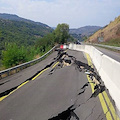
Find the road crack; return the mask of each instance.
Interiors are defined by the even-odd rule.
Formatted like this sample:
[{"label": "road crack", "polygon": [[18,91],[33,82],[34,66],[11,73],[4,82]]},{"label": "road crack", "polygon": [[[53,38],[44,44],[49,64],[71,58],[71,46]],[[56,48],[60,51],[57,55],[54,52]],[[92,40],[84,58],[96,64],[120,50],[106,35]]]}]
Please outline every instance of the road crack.
[{"label": "road crack", "polygon": [[94,110],[95,106],[96,108],[96,102],[91,111],[91,113],[83,120],[86,120],[93,114]]},{"label": "road crack", "polygon": [[76,109],[72,107],[75,105],[70,106],[67,110],[66,110],[60,113],[56,116],[49,119],[47,120],[70,120],[72,117],[76,119],[77,120],[81,120],[79,118],[74,111]]}]

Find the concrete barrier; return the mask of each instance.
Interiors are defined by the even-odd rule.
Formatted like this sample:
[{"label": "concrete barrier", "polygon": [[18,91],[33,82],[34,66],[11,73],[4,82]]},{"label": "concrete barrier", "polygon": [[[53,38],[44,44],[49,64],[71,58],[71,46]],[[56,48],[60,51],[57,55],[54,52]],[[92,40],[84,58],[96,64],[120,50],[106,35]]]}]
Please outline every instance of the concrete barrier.
[{"label": "concrete barrier", "polygon": [[82,46],[79,45],[74,46],[76,47],[76,50],[80,51],[78,50],[83,51],[85,50],[85,45],[80,45]]},{"label": "concrete barrier", "polygon": [[102,59],[103,53],[99,51],[93,47],[92,49],[94,49],[90,52],[92,53],[89,53],[91,58],[92,58],[92,60],[98,72],[99,72],[100,68],[101,70]]},{"label": "concrete barrier", "polygon": [[119,77],[120,73],[120,63],[105,55],[102,56],[101,70],[100,68],[99,73],[101,77],[109,91],[110,95],[111,95],[115,102],[117,107],[118,107],[118,108],[120,112],[120,85],[119,87],[120,83]]},{"label": "concrete barrier", "polygon": [[79,45],[71,44],[69,47],[69,49],[81,51],[83,51],[89,54],[92,60],[92,61],[96,68],[98,72],[106,86],[109,91],[110,94],[114,100],[119,112],[120,112],[120,82],[119,78],[120,74],[120,63],[109,57],[105,55],[94,47],[93,46],[85,45]]}]

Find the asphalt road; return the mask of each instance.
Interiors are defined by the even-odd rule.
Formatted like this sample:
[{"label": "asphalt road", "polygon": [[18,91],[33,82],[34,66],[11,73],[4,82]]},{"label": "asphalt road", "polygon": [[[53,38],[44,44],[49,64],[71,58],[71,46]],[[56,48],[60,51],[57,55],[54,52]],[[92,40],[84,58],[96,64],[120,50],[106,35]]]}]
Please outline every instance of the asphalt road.
[{"label": "asphalt road", "polygon": [[[67,64],[63,64],[59,59],[59,62],[54,59],[57,55],[57,51],[53,53],[41,62],[20,72],[1,80],[0,83],[0,120],[107,120],[112,120],[117,119],[117,115],[116,115],[114,103],[107,90],[104,86],[103,82],[100,79],[100,84],[98,88],[94,89],[95,85],[90,79],[87,74],[89,74],[92,67],[88,72],[87,60],[84,53],[80,52],[67,50],[69,56],[65,56],[65,59],[73,63]],[[83,68],[79,69],[76,63],[79,63],[80,60],[82,62],[82,66],[87,67],[87,69]],[[75,63],[71,56],[74,56],[78,62]],[[107,94],[108,98],[104,96],[104,93]],[[112,107],[113,110],[111,110],[111,105]],[[51,65],[50,63],[54,61]],[[15,88],[14,90],[10,88]],[[48,65],[48,67],[44,67]],[[38,73],[36,72],[41,71]],[[9,92],[9,94],[6,93]]]},{"label": "asphalt road", "polygon": [[[104,48],[97,46],[93,46],[104,54],[117,61],[120,62],[120,52],[115,52]],[[81,43],[82,45],[86,45],[82,42]]]},{"label": "asphalt road", "polygon": [[120,53],[115,52],[104,48],[93,46],[103,53],[113,59],[119,62],[120,62]]}]

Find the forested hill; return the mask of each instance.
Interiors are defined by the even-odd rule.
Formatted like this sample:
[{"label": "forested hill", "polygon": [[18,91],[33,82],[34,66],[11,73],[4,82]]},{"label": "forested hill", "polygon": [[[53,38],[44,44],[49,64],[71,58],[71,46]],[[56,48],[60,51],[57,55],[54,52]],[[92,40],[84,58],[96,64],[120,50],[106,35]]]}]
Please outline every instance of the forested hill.
[{"label": "forested hill", "polygon": [[16,15],[12,14],[0,13],[0,18],[8,20],[19,21],[21,21],[34,24],[43,26],[44,27],[49,27],[49,26],[43,23],[39,22],[34,22],[34,21],[23,18],[20,17]]},{"label": "forested hill", "polygon": [[[0,18],[0,54],[1,56],[1,51],[4,49],[5,45],[5,43],[10,43],[8,42],[17,43],[17,45],[29,46],[34,45],[35,41],[39,38],[40,38],[53,31],[53,29],[46,25],[41,23],[37,23],[32,21],[32,23],[29,19],[28,21],[25,19],[17,17],[14,15],[9,15],[6,14],[2,15],[2,18]],[[15,19],[19,18],[19,20],[17,20]],[[11,19],[11,20],[9,20],[7,19]],[[14,17],[14,20],[12,20],[13,19]]]},{"label": "forested hill", "polygon": [[2,42],[6,43],[4,42],[16,42],[22,44],[28,45],[32,45],[35,42],[36,38],[41,37],[42,37],[48,33],[53,31],[51,28],[47,28],[39,25],[37,25],[30,23],[19,21],[15,21],[0,19],[0,43]]}]

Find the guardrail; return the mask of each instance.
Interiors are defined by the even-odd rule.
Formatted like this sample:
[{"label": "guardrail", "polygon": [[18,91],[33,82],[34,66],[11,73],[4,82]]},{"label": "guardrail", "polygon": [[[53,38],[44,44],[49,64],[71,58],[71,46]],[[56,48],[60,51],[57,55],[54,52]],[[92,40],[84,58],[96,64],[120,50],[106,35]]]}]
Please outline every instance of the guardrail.
[{"label": "guardrail", "polygon": [[35,64],[39,62],[43,59],[45,58],[43,57],[45,57],[53,51],[54,51],[57,46],[54,46],[54,47],[42,56],[41,57],[28,62],[21,64],[11,68],[1,71],[0,72],[0,79],[1,79],[8,76],[18,72],[26,68]]},{"label": "guardrail", "polygon": [[94,45],[104,47],[113,49],[118,50],[120,50],[120,47],[111,46],[98,44],[88,44],[90,45]]}]

